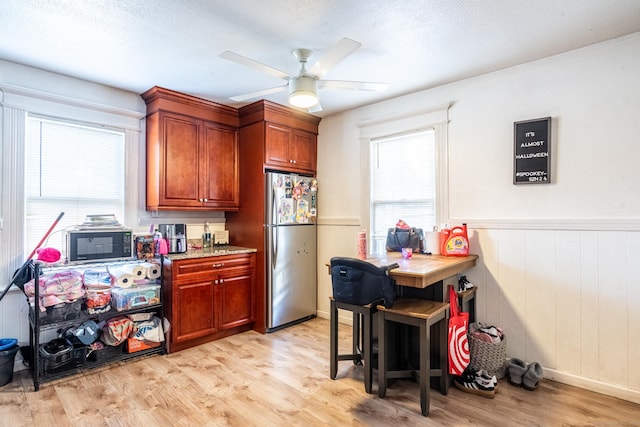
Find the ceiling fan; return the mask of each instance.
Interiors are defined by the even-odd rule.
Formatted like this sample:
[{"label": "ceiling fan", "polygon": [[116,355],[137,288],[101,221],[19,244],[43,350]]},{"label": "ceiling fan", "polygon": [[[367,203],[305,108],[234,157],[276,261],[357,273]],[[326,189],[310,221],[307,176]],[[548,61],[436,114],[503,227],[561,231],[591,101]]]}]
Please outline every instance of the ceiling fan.
[{"label": "ceiling fan", "polygon": [[323,57],[317,61],[310,69],[306,69],[307,63],[313,54],[312,50],[302,48],[293,50],[292,54],[296,57],[301,65],[298,75],[292,75],[233,52],[227,51],[221,53],[220,57],[261,71],[276,77],[286,80],[288,84],[232,97],[230,99],[236,101],[243,101],[287,90],[289,91],[289,102],[296,107],[305,108],[310,112],[322,111],[318,95],[318,89],[332,89],[370,91],[384,91],[387,87],[388,83],[381,83],[354,81],[330,80],[323,79],[327,72],[360,47],[361,43],[348,38],[344,38]]}]

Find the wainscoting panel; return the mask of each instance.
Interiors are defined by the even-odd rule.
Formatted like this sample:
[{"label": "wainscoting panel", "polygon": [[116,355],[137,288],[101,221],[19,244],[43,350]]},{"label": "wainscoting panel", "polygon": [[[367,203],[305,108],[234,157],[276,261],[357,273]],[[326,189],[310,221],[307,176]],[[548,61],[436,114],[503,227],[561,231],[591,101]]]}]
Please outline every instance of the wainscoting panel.
[{"label": "wainscoting panel", "polygon": [[471,250],[480,256],[477,266],[466,272],[468,279],[479,286],[477,312],[480,321],[502,327],[507,337],[507,355],[531,362],[537,361],[545,367],[545,376],[640,402],[640,231],[619,231],[515,229],[483,229],[471,230]]},{"label": "wainscoting panel", "polygon": [[[595,226],[560,229],[527,226],[519,229],[509,224],[502,228],[497,220],[491,227],[478,227],[470,230],[471,252],[480,256],[477,265],[464,273],[472,283],[478,285],[477,316],[479,321],[502,327],[507,337],[507,357],[517,357],[530,363],[535,361],[543,365],[545,377],[557,381],[640,403],[640,230],[625,231],[612,226],[600,231]],[[325,223],[319,227],[318,292],[318,316],[328,318],[328,297],[331,293],[331,283],[324,264],[334,255],[355,256],[355,236],[359,228],[351,221],[341,224]],[[351,319],[341,312],[341,321],[350,323]]]}]

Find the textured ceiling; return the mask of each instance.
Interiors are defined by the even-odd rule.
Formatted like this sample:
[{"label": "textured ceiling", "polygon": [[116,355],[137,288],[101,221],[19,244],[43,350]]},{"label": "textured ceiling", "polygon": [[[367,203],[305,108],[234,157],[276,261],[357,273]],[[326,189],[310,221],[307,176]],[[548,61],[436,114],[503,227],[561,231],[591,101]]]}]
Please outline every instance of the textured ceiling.
[{"label": "textured ceiling", "polygon": [[[323,116],[385,99],[534,60],[640,31],[640,0],[229,0],[2,0],[0,8],[0,59],[11,61],[139,93],[157,85],[235,106],[247,104],[230,101],[228,97],[282,85],[283,80],[220,58],[219,53],[230,50],[291,74],[297,74],[299,66],[291,51],[302,46],[316,52],[309,65],[346,37],[362,42],[362,46],[327,74],[326,79],[388,82],[390,87],[383,93],[325,90],[320,93],[323,111],[315,114]],[[272,101],[287,105],[286,92],[266,96]]]}]

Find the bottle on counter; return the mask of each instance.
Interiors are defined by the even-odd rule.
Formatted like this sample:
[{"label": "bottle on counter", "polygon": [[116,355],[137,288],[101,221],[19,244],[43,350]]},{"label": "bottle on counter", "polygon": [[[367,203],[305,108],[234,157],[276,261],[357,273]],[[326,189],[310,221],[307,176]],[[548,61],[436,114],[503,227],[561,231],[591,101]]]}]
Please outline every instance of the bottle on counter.
[{"label": "bottle on counter", "polygon": [[212,242],[211,233],[208,222],[204,222],[204,229],[202,241],[203,241],[203,250],[207,251],[211,250],[212,246]]},{"label": "bottle on counter", "polygon": [[154,243],[154,252],[156,256],[161,254],[160,247],[161,242],[163,238],[162,234],[160,233],[158,229],[155,229],[153,237]]}]

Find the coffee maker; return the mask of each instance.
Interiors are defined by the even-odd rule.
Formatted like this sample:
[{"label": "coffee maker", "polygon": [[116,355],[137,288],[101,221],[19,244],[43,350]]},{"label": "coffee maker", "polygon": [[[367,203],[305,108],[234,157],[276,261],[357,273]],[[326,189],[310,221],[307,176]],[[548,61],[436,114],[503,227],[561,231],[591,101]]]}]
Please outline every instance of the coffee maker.
[{"label": "coffee maker", "polygon": [[162,235],[162,237],[167,241],[168,251],[170,253],[182,253],[187,251],[186,236],[186,224],[158,224],[158,230]]}]

